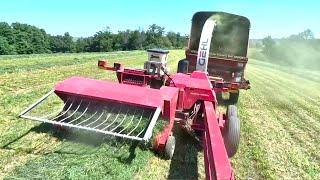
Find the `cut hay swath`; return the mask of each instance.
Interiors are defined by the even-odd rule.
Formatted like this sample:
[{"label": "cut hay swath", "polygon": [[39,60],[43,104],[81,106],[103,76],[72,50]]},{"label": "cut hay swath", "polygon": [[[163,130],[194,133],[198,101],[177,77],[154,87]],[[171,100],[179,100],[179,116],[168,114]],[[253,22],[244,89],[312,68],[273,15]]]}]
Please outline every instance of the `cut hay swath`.
[{"label": "cut hay swath", "polygon": [[[118,60],[131,67],[140,67],[147,57],[146,53],[141,51],[135,51],[112,54],[91,53],[60,55],[12,56],[0,56],[0,178],[42,178],[59,179],[64,178],[85,179],[89,178],[96,179],[151,179],[182,178],[203,179],[204,175],[197,172],[204,172],[202,153],[196,142],[183,132],[178,131],[176,153],[171,161],[163,160],[152,152],[145,146],[136,146],[130,142],[95,134],[82,132],[76,130],[66,131],[61,128],[60,133],[44,124],[20,120],[16,117],[22,109],[47,92],[57,82],[74,75],[103,79],[115,78],[113,74],[97,70],[96,63],[99,58],[107,58],[111,63]],[[252,86],[251,90],[242,92],[238,106],[242,124],[241,141],[238,154],[231,160],[238,179],[320,179],[320,158],[319,154],[320,144],[318,136],[320,129],[320,72],[283,67],[250,59],[247,74]],[[175,72],[176,63],[185,55],[183,50],[171,51],[169,57],[170,71]],[[57,103],[56,110],[62,107]],[[43,111],[47,110],[44,105]]]}]

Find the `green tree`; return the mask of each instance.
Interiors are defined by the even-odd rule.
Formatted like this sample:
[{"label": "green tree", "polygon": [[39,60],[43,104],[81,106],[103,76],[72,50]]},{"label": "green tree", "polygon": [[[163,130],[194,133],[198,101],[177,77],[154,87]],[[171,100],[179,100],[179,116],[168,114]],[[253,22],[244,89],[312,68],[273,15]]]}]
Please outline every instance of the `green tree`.
[{"label": "green tree", "polygon": [[50,52],[49,49],[50,48],[49,43],[49,37],[44,30],[27,24],[16,23],[12,23],[12,27],[14,36],[14,46],[17,52],[17,53],[22,54],[41,53],[45,53]]},{"label": "green tree", "polygon": [[129,30],[125,30],[127,31],[120,31],[116,34],[113,37],[113,49],[116,50],[129,50],[128,45],[130,36],[130,32],[132,31]]},{"label": "green tree", "polygon": [[271,56],[275,46],[275,41],[270,37],[272,36],[268,36],[262,40],[263,47],[263,51],[266,55]]},{"label": "green tree", "polygon": [[162,37],[164,33],[164,28],[159,26],[155,24],[151,24],[153,25],[150,25],[146,33],[146,36],[145,47],[148,48],[163,47],[163,44]]},{"label": "green tree", "polygon": [[64,52],[65,50],[64,46],[63,37],[60,35],[56,35],[58,36],[50,36],[50,48],[52,52],[56,53],[60,52]]},{"label": "green tree", "polygon": [[73,37],[67,32],[66,32],[63,37],[62,40],[63,40],[64,48],[64,52],[75,52],[75,45],[73,41]]},{"label": "green tree", "polygon": [[178,47],[179,45],[178,44],[179,38],[175,32],[168,32],[166,36],[167,36],[167,37],[171,43],[173,47]]},{"label": "green tree", "polygon": [[128,45],[127,45],[129,50],[133,50],[142,49],[143,47],[143,39],[139,38],[141,37],[141,32],[140,32],[137,30],[133,31],[131,31],[128,39]]},{"label": "green tree", "polygon": [[97,32],[94,36],[93,38],[93,42],[92,47],[93,45],[93,50],[97,52],[108,52],[113,50],[113,43],[112,34],[109,29],[108,27],[106,30]]},{"label": "green tree", "polygon": [[310,29],[308,29],[296,35],[292,35],[287,39],[294,40],[310,40],[315,39],[314,34]]},{"label": "green tree", "polygon": [[49,46],[49,38],[48,36],[43,29],[39,30],[40,29],[34,29],[30,34],[30,41],[31,47],[33,51],[33,53],[46,53],[51,52]]},{"label": "green tree", "polygon": [[186,46],[187,42],[186,36],[181,36],[180,33],[170,32],[168,32],[167,35],[166,35],[169,40],[174,48],[181,48]]},{"label": "green tree", "polygon": [[31,46],[29,45],[31,44],[29,38],[28,34],[25,32],[18,32],[20,33],[16,35],[16,39],[15,46],[16,52],[19,54],[32,54],[33,52],[33,50]]},{"label": "green tree", "polygon": [[15,43],[15,36],[12,28],[8,23],[4,22],[0,22],[0,36],[5,37],[9,44],[11,45]]},{"label": "green tree", "polygon": [[59,52],[67,53],[72,52],[76,52],[76,47],[74,41],[73,43],[73,38],[67,31],[64,35],[64,36],[59,35],[55,36],[51,36],[50,39],[50,47],[51,51],[56,53]]},{"label": "green tree", "polygon": [[75,41],[73,37],[68,33],[62,35],[58,35],[52,36],[46,33],[44,29],[40,29],[34,26],[17,22],[10,25],[4,22],[0,22],[1,54],[21,54],[44,53],[56,53],[60,52],[64,53],[73,52],[102,52],[120,50],[131,50],[153,48],[183,48],[186,44],[186,37],[182,36],[178,33],[170,32],[166,34],[164,28],[155,24],[150,25],[147,31],[140,30],[132,30],[120,31],[116,34],[112,33],[108,27],[103,31],[98,32],[92,36],[83,38],[79,38]]},{"label": "green tree", "polygon": [[5,55],[14,54],[14,50],[13,50],[12,46],[9,45],[9,43],[5,37],[0,36],[0,55]]},{"label": "green tree", "polygon": [[89,41],[88,39],[90,38],[78,38],[75,43],[75,51],[79,53],[80,52],[86,52],[90,51],[90,46]]}]

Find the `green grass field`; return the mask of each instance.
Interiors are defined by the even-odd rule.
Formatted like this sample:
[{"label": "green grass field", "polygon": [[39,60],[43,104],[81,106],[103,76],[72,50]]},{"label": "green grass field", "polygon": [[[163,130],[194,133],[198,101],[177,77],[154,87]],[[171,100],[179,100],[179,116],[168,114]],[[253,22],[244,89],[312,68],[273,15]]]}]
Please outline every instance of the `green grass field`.
[{"label": "green grass field", "polygon": [[[55,179],[59,178],[70,179],[102,179],[204,179],[204,168],[202,151],[194,140],[178,128],[174,128],[177,138],[176,153],[171,161],[166,161],[143,146],[139,146],[133,149],[134,145],[130,142],[120,141],[99,135],[75,131],[70,133],[54,131],[50,126],[17,118],[18,114],[25,108],[52,88],[56,82],[75,75],[99,79],[115,79],[114,74],[97,68],[97,60],[103,58],[107,59],[112,63],[118,60],[131,67],[142,67],[143,63],[148,57],[144,51],[133,51],[131,52],[97,53],[39,55],[7,56],[0,56],[0,179],[25,179],[38,178]],[[242,91],[238,105],[241,122],[241,142],[238,153],[231,161],[238,179],[320,179],[320,135],[320,71],[311,71],[283,67],[251,59],[246,71],[246,76],[251,81],[252,90]],[[178,60],[184,58],[184,50],[172,50],[169,55],[169,66],[171,72],[175,72]],[[136,151],[133,156],[132,150]]]}]

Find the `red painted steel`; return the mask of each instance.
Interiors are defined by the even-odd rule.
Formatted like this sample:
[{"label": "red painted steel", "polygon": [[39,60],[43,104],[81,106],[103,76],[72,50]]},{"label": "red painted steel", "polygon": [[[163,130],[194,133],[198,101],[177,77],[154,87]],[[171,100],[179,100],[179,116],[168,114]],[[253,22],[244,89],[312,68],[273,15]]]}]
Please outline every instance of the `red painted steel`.
[{"label": "red painted steel", "polygon": [[[153,148],[157,151],[163,151],[167,140],[172,131],[175,114],[176,109],[187,110],[194,106],[195,103],[199,101],[204,102],[204,112],[205,116],[204,123],[204,127],[201,128],[200,124],[196,127],[192,127],[199,130],[204,130],[204,144],[205,166],[207,179],[234,179],[233,173],[224,144],[221,132],[224,126],[223,114],[216,115],[216,111],[213,104],[217,102],[214,90],[223,90],[223,88],[217,88],[213,89],[209,78],[205,72],[195,71],[190,74],[177,73],[171,77],[173,82],[169,84],[172,87],[163,86],[158,90],[154,89],[160,95],[163,102],[163,116],[169,120],[169,124],[164,128],[162,132],[158,133],[153,143]],[[145,87],[131,86],[133,88],[131,92],[136,92],[140,93],[141,92],[134,88],[150,89]],[[140,76],[140,70],[131,70],[130,73]],[[124,91],[116,92],[117,93],[123,93],[123,96],[129,92],[126,88]],[[157,95],[155,94],[147,93],[147,96]],[[118,73],[125,71],[122,68]],[[123,99],[128,102],[128,99]],[[218,117],[220,120],[218,123]]]},{"label": "red painted steel", "polygon": [[205,127],[204,136],[204,148],[206,176],[208,180],[214,179],[223,180],[230,180],[234,179],[233,171],[227,154],[222,136],[216,116],[215,111],[216,111],[212,102],[204,101],[205,116],[204,123]]},{"label": "red painted steel", "polygon": [[154,140],[153,148],[157,150],[159,152],[163,151],[164,148],[169,136],[170,136],[174,124],[176,108],[177,106],[179,89],[165,86],[164,86],[160,89],[164,102],[163,115],[165,118],[166,116],[169,121],[169,122],[165,128],[161,132],[157,134],[155,139]]},{"label": "red painted steel", "polygon": [[[250,88],[249,82],[244,77],[244,72],[248,59],[247,57],[223,56],[214,55],[209,57],[207,72],[196,71],[197,52],[190,51],[190,41],[188,47],[185,52],[186,58],[189,62],[188,70],[187,74],[178,73],[169,77],[164,71],[165,75],[155,74],[148,73],[146,69],[136,69],[126,68],[120,63],[114,63],[113,67],[108,65],[106,61],[102,60],[98,62],[98,67],[107,70],[115,71],[118,79],[119,83],[91,79],[79,77],[72,77],[57,84],[54,89],[55,93],[65,101],[70,97],[81,99],[96,100],[105,102],[112,101],[139,106],[152,109],[161,108],[163,117],[169,121],[168,125],[158,134],[154,140],[154,148],[159,151],[163,151],[166,143],[171,132],[176,118],[181,121],[188,120],[192,120],[191,128],[204,132],[203,133],[204,157],[206,174],[206,179],[230,180],[234,179],[233,171],[228,156],[221,131],[225,128],[226,115],[217,111],[216,107],[217,105],[216,92],[231,92]],[[182,118],[176,117],[178,113],[182,114]],[[155,82],[157,86],[152,86]],[[149,87],[158,88],[153,89]]]},{"label": "red painted steel", "polygon": [[181,98],[184,100],[181,102],[179,102],[178,107],[180,109],[190,109],[196,102],[200,100],[204,101],[213,101],[216,99],[215,94],[212,90],[212,87],[210,82],[207,76],[204,72],[196,71],[190,75],[179,73],[175,74],[172,78],[172,81],[175,83],[170,85],[173,86],[180,88],[180,92],[179,99]]},{"label": "red painted steel", "polygon": [[164,86],[160,89],[153,89],[145,87],[136,86],[105,81],[91,79],[79,77],[72,77],[59,83],[55,87],[55,93],[61,97],[72,97],[92,99],[96,100],[105,101],[117,101],[123,103],[136,105],[151,108],[155,108],[159,107],[162,108],[162,116],[169,121],[168,125],[157,135],[156,140],[156,145],[153,147],[158,151],[162,151],[164,148],[167,140],[172,130],[175,118],[175,112],[178,100],[179,89],[175,87]]},{"label": "red painted steel", "polygon": [[108,81],[97,80],[79,77],[71,77],[57,84],[54,89],[56,94],[62,96],[75,96],[79,97],[92,99],[106,101],[114,101],[151,108],[155,108],[159,107],[162,108],[163,102],[160,91],[156,89],[147,88],[143,87],[117,83]]},{"label": "red painted steel", "polygon": [[207,179],[233,179],[233,173],[224,144],[220,129],[223,129],[223,124],[219,124],[217,119],[222,116],[216,116],[213,104],[217,101],[209,79],[206,73],[195,71],[189,75],[178,73],[172,77],[173,83],[169,84],[174,87],[163,86],[159,89],[153,89],[145,87],[91,79],[79,77],[72,77],[61,82],[55,86],[55,93],[61,97],[74,97],[92,99],[103,101],[117,101],[123,103],[136,105],[151,108],[162,107],[162,115],[168,119],[169,121],[168,125],[158,134],[154,140],[154,148],[158,151],[163,151],[167,140],[172,130],[174,122],[177,105],[182,105],[181,109],[190,109],[196,102],[200,101],[204,102],[204,112],[205,116],[204,123],[204,146],[205,164]]},{"label": "red painted steel", "polygon": [[[190,74],[183,74],[179,73],[172,76],[172,81],[169,86],[163,86],[159,89],[153,89],[151,88],[125,84],[121,81],[118,83],[91,79],[79,77],[72,77],[61,82],[55,86],[55,93],[63,98],[70,97],[84,98],[103,101],[115,101],[154,109],[160,107],[162,110],[162,116],[168,119],[169,123],[156,137],[153,144],[156,151],[163,151],[168,138],[172,131],[177,109],[185,110],[189,110],[194,106],[196,102],[202,102],[204,106],[203,111],[205,115],[203,123],[193,126],[196,129],[204,131],[204,146],[205,164],[207,179],[233,179],[233,173],[224,144],[220,129],[223,130],[224,123],[221,115],[217,116],[215,107],[216,101],[215,93],[209,78],[205,72],[195,71]],[[127,73],[138,76],[143,75],[141,70],[127,69]],[[119,69],[115,65],[113,70],[117,69],[116,73],[124,73],[125,69],[119,63]],[[101,61],[100,66],[107,67]],[[220,124],[217,120],[222,118]]]},{"label": "red painted steel", "polygon": [[114,65],[113,67],[109,66],[108,65],[107,61],[103,60],[99,60],[98,63],[98,67],[102,69],[113,71],[115,71],[118,79],[119,83],[134,85],[139,86],[146,86],[150,85],[153,80],[161,78],[158,76],[160,75],[153,75],[147,74],[145,69],[138,69],[124,68],[124,66],[120,63],[114,63]]},{"label": "red painted steel", "polygon": [[161,94],[161,98],[162,98],[164,102],[163,115],[165,117],[171,121],[172,119],[172,122],[175,118],[175,113],[177,105],[178,99],[178,97],[179,89],[174,87],[162,86],[160,89]]},{"label": "red painted steel", "polygon": [[[249,89],[250,85],[248,81],[244,78],[244,70],[246,67],[246,63],[247,65],[248,58],[244,57],[229,57],[225,56],[227,57],[209,57],[208,66],[208,70],[209,76],[214,77],[220,77],[224,80],[222,85],[227,88],[230,92],[233,90],[245,89]],[[186,57],[189,61],[189,63],[188,72],[191,73],[196,70],[197,54],[186,50]],[[236,82],[235,80],[237,76],[242,78],[240,82]],[[231,73],[235,71],[239,73],[240,74]]]}]

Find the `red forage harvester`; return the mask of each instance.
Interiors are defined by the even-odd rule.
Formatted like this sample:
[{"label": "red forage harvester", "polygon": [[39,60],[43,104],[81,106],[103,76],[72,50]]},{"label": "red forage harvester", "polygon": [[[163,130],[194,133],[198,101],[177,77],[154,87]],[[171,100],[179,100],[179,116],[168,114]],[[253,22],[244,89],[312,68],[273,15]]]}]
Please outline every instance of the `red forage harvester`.
[{"label": "red forage harvester", "polygon": [[[116,72],[118,82],[91,79],[80,77],[71,77],[55,85],[54,89],[40,99],[20,114],[20,117],[66,127],[70,127],[129,139],[134,141],[147,142],[153,137],[152,141],[154,150],[158,152],[163,152],[168,159],[173,157],[175,146],[175,139],[171,132],[176,120],[190,131],[196,131],[203,146],[206,175],[207,179],[234,179],[234,175],[229,158],[236,153],[240,138],[240,122],[235,104],[238,99],[240,89],[250,89],[249,81],[244,78],[244,71],[247,61],[247,51],[250,23],[248,19],[244,17],[221,12],[197,12],[192,19],[192,26],[188,46],[186,50],[186,58],[179,61],[177,73],[169,75],[167,68],[168,51],[160,49],[148,49],[148,60],[144,64],[144,69],[137,69],[125,68],[121,63],[115,63],[110,67],[106,61],[98,61],[99,68]],[[222,113],[217,110],[218,103],[217,96],[223,93],[229,94],[229,100],[219,100],[220,103],[229,103],[226,112]],[[153,130],[160,116],[167,122],[161,132],[152,136]],[[52,94],[60,98],[51,101],[51,106],[42,105],[45,100],[49,100]],[[52,113],[41,115],[41,105],[45,109],[52,109]],[[55,106],[59,101],[63,103],[59,108]]]}]

